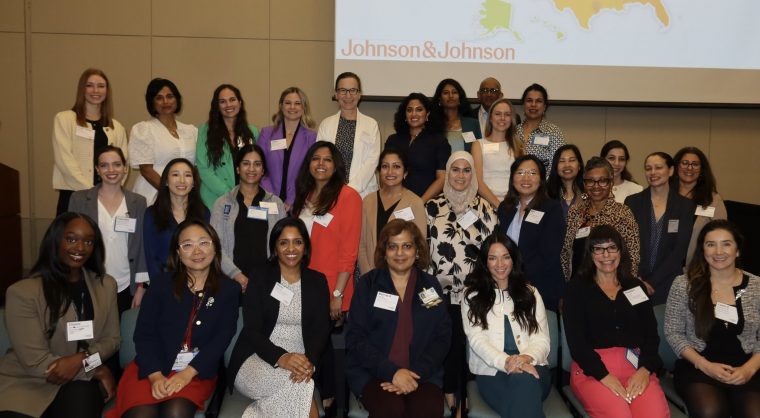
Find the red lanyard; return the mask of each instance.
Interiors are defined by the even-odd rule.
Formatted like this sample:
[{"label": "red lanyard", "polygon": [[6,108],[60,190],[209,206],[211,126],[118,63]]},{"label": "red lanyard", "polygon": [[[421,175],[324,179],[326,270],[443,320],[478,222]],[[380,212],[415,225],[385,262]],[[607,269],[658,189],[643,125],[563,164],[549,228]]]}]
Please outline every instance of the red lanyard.
[{"label": "red lanyard", "polygon": [[[200,293],[201,297],[199,298],[197,303],[193,303],[187,327],[186,329],[184,341],[182,347],[183,350],[188,351],[191,341],[193,327],[193,323],[197,316],[199,310],[205,298],[205,289]],[[193,293],[193,301],[197,297],[195,293]]]}]

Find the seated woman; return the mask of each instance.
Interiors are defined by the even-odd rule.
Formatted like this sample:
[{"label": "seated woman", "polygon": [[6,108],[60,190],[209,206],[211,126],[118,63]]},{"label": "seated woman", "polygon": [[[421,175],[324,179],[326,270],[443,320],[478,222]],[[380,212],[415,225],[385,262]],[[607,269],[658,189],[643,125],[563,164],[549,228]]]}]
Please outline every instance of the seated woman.
[{"label": "seated woman", "polygon": [[[92,369],[83,362],[106,362],[118,349],[120,341],[119,321],[117,307],[116,281],[105,273],[104,259],[105,249],[98,225],[86,215],[66,212],[56,218],[45,233],[40,246],[39,256],[28,278],[20,280],[8,288],[6,295],[5,322],[12,349],[0,359],[0,418],[55,417],[97,418],[101,416],[104,403],[113,396],[115,388],[114,376],[104,364]],[[70,332],[70,327],[81,325],[76,333]]]},{"label": "seated woman", "polygon": [[567,144],[562,146],[555,152],[552,162],[552,170],[548,176],[547,183],[547,193],[550,198],[557,200],[561,203],[564,217],[567,218],[570,207],[583,199],[584,183],[583,185],[584,171],[584,162],[580,151],[576,145],[572,144]]},{"label": "seated woman", "polygon": [[611,225],[601,225],[592,228],[586,242],[586,251],[580,268],[568,285],[564,297],[564,329],[573,363],[571,367],[570,384],[572,390],[592,418],[610,417],[654,418],[670,416],[667,402],[655,373],[662,365],[658,352],[659,340],[656,321],[651,303],[641,282],[630,274],[630,257],[620,234]]},{"label": "seated woman", "polygon": [[547,364],[550,350],[550,339],[546,313],[540,294],[536,288],[529,285],[521,267],[521,256],[514,241],[501,232],[495,232],[486,239],[480,249],[475,269],[467,278],[465,294],[462,303],[462,317],[465,333],[468,339],[470,371],[475,374],[479,392],[489,406],[503,418],[543,418],[543,401],[549,394],[551,378]]},{"label": "seated woman", "polygon": [[446,306],[442,298],[442,290],[436,278],[424,272],[430,262],[427,245],[419,230],[413,222],[397,219],[389,222],[381,232],[375,255],[375,268],[358,281],[348,318],[346,337],[346,376],[351,391],[359,398],[371,417],[392,417],[407,418],[441,417],[443,413],[442,397],[443,363],[448,351],[451,337],[451,325]]},{"label": "seated woman", "polygon": [[613,168],[614,177],[612,191],[615,201],[622,204],[628,196],[642,191],[643,187],[634,181],[633,177],[627,168],[627,163],[630,159],[629,152],[625,144],[618,140],[612,140],[605,143],[602,148],[599,155],[607,160]]},{"label": "seated woman", "polygon": [[675,389],[685,402],[690,416],[695,418],[740,417],[760,417],[760,378],[757,371],[760,366],[760,336],[760,278],[738,268],[739,259],[744,239],[737,227],[726,220],[714,220],[705,225],[699,235],[695,254],[686,274],[677,277],[671,288],[666,307],[664,328],[666,339],[680,359],[676,361],[674,376]]},{"label": "seated woman", "polygon": [[134,335],[136,357],[126,368],[119,383],[115,407],[106,413],[107,418],[173,417],[193,417],[197,409],[201,409],[216,387],[216,374],[224,352],[236,331],[240,286],[223,275],[220,268],[221,256],[219,239],[212,227],[202,220],[188,219],[177,227],[171,239],[168,272],[159,280],[153,280],[143,300],[138,317]]},{"label": "seated woman", "polygon": [[326,346],[330,331],[328,286],[324,275],[307,267],[311,251],[311,244],[305,224],[298,218],[289,217],[278,221],[273,228],[269,243],[271,265],[262,274],[252,275],[251,291],[245,293],[243,305],[244,326],[231,357],[228,372],[229,385],[254,401],[244,412],[243,417],[307,417],[316,418],[318,414],[314,396],[315,385],[312,376]]}]

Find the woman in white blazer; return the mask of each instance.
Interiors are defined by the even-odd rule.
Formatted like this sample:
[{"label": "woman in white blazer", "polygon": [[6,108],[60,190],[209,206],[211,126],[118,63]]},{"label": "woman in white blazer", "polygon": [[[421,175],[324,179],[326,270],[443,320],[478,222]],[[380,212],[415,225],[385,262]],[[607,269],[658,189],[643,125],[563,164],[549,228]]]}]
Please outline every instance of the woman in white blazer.
[{"label": "woman in white blazer", "polygon": [[341,153],[346,164],[346,176],[350,187],[359,192],[362,198],[378,189],[377,181],[374,170],[377,163],[381,148],[381,139],[377,122],[372,118],[363,114],[357,109],[361,98],[361,81],[355,73],[345,72],[337,76],[334,96],[340,107],[339,113],[328,117],[321,122],[318,130],[317,141],[333,142]]},{"label": "woman in white blazer", "polygon": [[475,374],[479,392],[489,406],[503,418],[517,417],[522,418],[543,417],[543,400],[548,396],[550,388],[550,374],[548,366],[548,357],[550,350],[550,340],[545,308],[541,297],[537,290],[528,284],[522,269],[522,262],[516,243],[501,232],[494,232],[482,244],[474,270],[466,279],[462,310],[464,330],[468,340],[470,371]]}]

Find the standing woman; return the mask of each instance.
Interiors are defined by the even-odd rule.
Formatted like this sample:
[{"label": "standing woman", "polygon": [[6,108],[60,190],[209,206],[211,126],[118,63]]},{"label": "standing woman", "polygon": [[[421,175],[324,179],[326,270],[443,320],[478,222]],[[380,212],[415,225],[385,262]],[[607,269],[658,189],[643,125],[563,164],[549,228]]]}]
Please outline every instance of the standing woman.
[{"label": "standing woman", "polygon": [[546,193],[546,187],[543,164],[534,156],[527,155],[518,158],[511,166],[510,171],[511,180],[508,194],[498,210],[500,232],[506,234],[518,245],[523,261],[523,266],[526,279],[543,295],[547,309],[557,311],[560,299],[563,293],[565,284],[560,258],[565,232],[565,219],[559,202],[549,198]]},{"label": "standing woman", "polygon": [[197,186],[200,182],[197,170],[189,161],[183,158],[178,158],[168,162],[161,176],[160,185],[155,203],[148,207],[145,212],[143,237],[146,260],[150,280],[158,278],[166,271],[167,259],[170,253],[169,243],[174,232],[178,225],[186,219],[192,218],[206,220],[210,219],[208,209],[203,205]]},{"label": "standing woman", "polygon": [[529,279],[522,273],[520,252],[514,241],[500,232],[494,232],[484,242],[480,249],[474,271],[467,277],[465,295],[463,299],[462,318],[468,341],[470,370],[475,374],[479,392],[489,406],[497,411],[501,418],[543,418],[543,400],[548,396],[551,385],[548,357],[550,350],[550,338],[546,313],[540,292],[529,284]]},{"label": "standing woman", "polygon": [[400,151],[393,149],[386,149],[381,153],[377,170],[380,183],[380,190],[365,197],[363,201],[362,218],[362,227],[358,258],[359,269],[362,275],[375,268],[374,263],[374,255],[378,237],[383,228],[392,219],[402,219],[414,222],[422,233],[424,240],[427,236],[427,219],[424,204],[420,198],[404,186],[404,181],[407,175],[407,166],[405,157]]},{"label": "standing woman", "polygon": [[448,78],[441,81],[436,88],[432,101],[434,110],[445,123],[445,129],[446,137],[451,147],[452,152],[459,151],[465,151],[470,152],[473,141],[482,138],[480,127],[477,119],[470,117],[471,109],[465,91],[459,82],[453,79]]},{"label": "standing woman", "polygon": [[655,304],[665,303],[671,285],[675,277],[683,273],[687,250],[693,227],[694,203],[678,194],[676,189],[670,187],[670,179],[674,171],[674,163],[672,158],[664,152],[655,152],[646,157],[645,164],[645,174],[649,187],[643,191],[628,197],[625,203],[631,210],[639,226],[641,242],[641,260],[639,267],[638,276],[645,284]]},{"label": "standing woman", "polygon": [[547,186],[547,191],[550,198],[559,200],[562,206],[564,216],[567,217],[570,207],[583,198],[583,193],[584,187],[583,182],[584,172],[583,174],[584,163],[580,151],[576,145],[572,144],[567,144],[560,147],[555,153],[553,157],[552,170],[548,177]]},{"label": "standing woman", "polygon": [[498,207],[504,199],[509,189],[510,179],[509,168],[516,158],[522,155],[522,150],[519,143],[514,140],[513,108],[508,99],[500,99],[495,101],[488,112],[489,116],[485,127],[485,138],[480,139],[472,144],[472,152],[479,188],[478,193],[487,200],[494,207]]},{"label": "standing woman", "polygon": [[130,160],[132,168],[139,168],[141,176],[134,182],[133,191],[144,196],[148,204],[152,204],[160,187],[162,173],[168,162],[176,158],[185,158],[192,164],[195,160],[197,135],[197,128],[177,121],[175,116],[182,110],[182,97],[176,85],[168,79],[154,78],[149,84],[146,90],[145,99],[147,111],[153,117],[149,120],[137,123],[132,128],[130,135],[129,148]]},{"label": "standing woman", "polygon": [[686,265],[690,264],[697,246],[697,238],[702,228],[713,219],[727,219],[727,210],[723,200],[717,191],[717,184],[708,159],[702,151],[695,147],[685,147],[678,151],[674,158],[677,168],[674,175],[671,179],[671,187],[677,188],[680,195],[689,199],[696,205],[694,225],[687,252]]},{"label": "standing woman", "polygon": [[239,184],[223,195],[214,204],[210,222],[219,235],[222,255],[221,268],[224,273],[238,282],[244,292],[249,282],[250,276],[260,268],[266,265],[270,257],[269,249],[270,234],[275,223],[286,216],[285,207],[280,199],[260,187],[260,182],[268,167],[262,150],[258,145],[248,144],[237,151],[235,158],[236,175],[240,178]]},{"label": "standing woman", "polygon": [[138,316],[134,336],[136,357],[126,368],[119,383],[115,407],[106,413],[106,418],[149,418],[154,417],[193,418],[197,410],[202,410],[216,386],[217,373],[222,357],[236,330],[240,287],[222,274],[220,267],[220,242],[212,227],[202,220],[189,219],[180,224],[173,233],[170,245],[171,249],[168,272],[159,280],[154,280],[147,292]]},{"label": "standing woman", "polygon": [[316,142],[316,133],[313,129],[315,124],[311,116],[309,102],[305,93],[299,87],[289,87],[282,92],[279,101],[277,113],[272,118],[274,124],[262,129],[258,142],[264,153],[264,157],[268,163],[268,169],[261,182],[261,186],[266,190],[277,196],[286,204],[286,208],[290,209],[294,202],[296,191],[296,177],[303,162],[306,151]]},{"label": "standing woman", "polygon": [[372,118],[361,113],[358,108],[362,92],[361,81],[356,74],[349,72],[343,72],[336,78],[334,99],[338,102],[340,109],[338,113],[323,120],[318,129],[317,140],[330,142],[335,144],[345,162],[345,168],[348,185],[358,192],[362,198],[378,188],[377,181],[374,175],[374,168],[381,150],[381,141],[380,132],[376,121]]},{"label": "standing woman", "polygon": [[146,205],[144,197],[124,189],[121,184],[128,171],[126,160],[121,148],[109,145],[98,150],[95,156],[96,169],[102,180],[100,184],[88,190],[74,192],[69,203],[69,211],[85,214],[97,222],[103,238],[106,251],[105,268],[107,273],[117,280],[119,315],[128,309],[139,306],[145,291],[144,284],[149,281],[143,242],[143,228]]},{"label": "standing woman", "polygon": [[738,268],[743,238],[737,227],[726,220],[714,220],[705,225],[698,237],[699,245],[685,275],[677,277],[670,291],[666,305],[664,329],[668,342],[680,358],[676,361],[674,375],[675,389],[685,402],[690,416],[700,418],[725,417],[760,417],[760,378],[756,372],[760,367],[760,354],[757,348],[760,344],[760,278]]},{"label": "standing woman", "polygon": [[451,147],[442,133],[442,122],[435,113],[431,113],[431,105],[429,99],[421,93],[411,93],[400,104],[394,116],[394,127],[396,132],[388,137],[385,143],[385,149],[395,149],[405,154],[407,158],[409,175],[405,178],[408,188],[426,202],[440,193],[443,188],[446,162],[451,153]]},{"label": "standing woman", "polygon": [[198,127],[198,140],[196,148],[196,161],[199,173],[203,180],[200,189],[200,193],[206,207],[211,209],[218,198],[231,189],[238,183],[233,159],[238,150],[249,144],[254,144],[258,135],[258,129],[253,125],[247,122],[245,103],[238,88],[229,84],[222,84],[215,89],[211,101],[208,121]]},{"label": "standing woman", "polygon": [[643,191],[643,187],[634,181],[633,177],[627,169],[627,162],[631,159],[628,150],[624,143],[618,140],[612,140],[605,143],[602,148],[599,155],[610,163],[613,169],[614,176],[612,192],[617,203],[624,203],[627,196]]},{"label": "standing woman", "polygon": [[[115,380],[107,366],[101,365],[94,369],[85,371],[82,363],[86,359],[93,361],[96,356],[104,363],[117,351],[120,342],[119,319],[116,301],[116,281],[105,273],[104,263],[105,249],[98,225],[86,215],[66,212],[55,219],[47,230],[40,245],[39,256],[28,278],[22,279],[8,288],[6,296],[5,323],[12,348],[0,358],[0,416],[13,418],[49,416],[58,417],[100,418],[104,403],[115,394]],[[78,335],[68,338],[67,327],[76,321],[90,322],[83,330],[91,332],[93,337]]]},{"label": "standing woman", "polygon": [[478,182],[474,175],[474,164],[472,156],[463,150],[452,154],[446,165],[446,181],[442,194],[426,203],[426,209],[428,216],[428,233],[432,265],[430,271],[437,277],[445,296],[450,301],[449,310],[452,321],[452,344],[446,359],[443,389],[449,408],[456,408],[455,394],[459,393],[460,385],[463,381],[462,366],[465,361],[465,349],[466,341],[461,320],[460,305],[464,288],[464,280],[476,263],[477,251],[484,239],[494,231],[497,221],[496,215],[493,208],[488,201],[477,195]]},{"label": "standing woman", "polygon": [[71,110],[61,111],[54,117],[52,139],[54,156],[53,177],[53,188],[59,190],[59,197],[56,212],[57,216],[67,211],[71,194],[75,191],[86,190],[101,181],[93,167],[93,157],[98,149],[109,144],[127,150],[127,138],[125,130],[121,124],[113,118],[113,108],[112,89],[104,71],[92,68],[84,71],[79,78],[75,103]]},{"label": "standing woman", "polygon": [[562,132],[559,127],[545,120],[545,114],[549,107],[549,100],[548,93],[544,87],[535,83],[526,88],[522,96],[522,102],[526,119],[516,127],[516,136],[522,143],[526,154],[536,155],[544,164],[547,173],[552,173],[552,157],[559,147],[566,143]]}]

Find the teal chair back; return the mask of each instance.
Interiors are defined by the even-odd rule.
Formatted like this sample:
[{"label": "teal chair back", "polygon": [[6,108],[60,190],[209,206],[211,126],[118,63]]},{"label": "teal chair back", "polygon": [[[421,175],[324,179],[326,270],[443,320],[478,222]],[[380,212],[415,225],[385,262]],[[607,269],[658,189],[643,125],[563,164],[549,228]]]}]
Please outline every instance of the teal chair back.
[{"label": "teal chair back", "polygon": [[561,347],[562,355],[561,362],[562,370],[569,373],[571,368],[572,360],[566,338],[566,333],[564,329],[564,324],[562,324],[561,343]]},{"label": "teal chair back", "polygon": [[559,327],[557,315],[555,312],[548,310],[546,312],[549,331],[550,337],[550,351],[548,359],[549,367],[551,369],[557,367],[558,363],[559,337]]},{"label": "teal chair back", "polygon": [[225,367],[229,366],[229,363],[232,352],[240,335],[243,325],[243,316],[242,307],[240,307],[238,316],[236,332],[225,351],[224,356],[224,361]]},{"label": "teal chair back", "polygon": [[11,347],[10,339],[5,323],[5,312],[4,308],[0,308],[0,356],[5,354]]},{"label": "teal chair back", "polygon": [[139,307],[137,308],[133,308],[122,313],[120,329],[122,342],[121,343],[119,351],[119,361],[122,368],[125,368],[134,358],[136,354],[135,346],[133,338],[136,325],[137,318],[139,314]]},{"label": "teal chair back", "polygon": [[659,343],[658,352],[663,362],[664,368],[673,371],[677,357],[665,337],[664,328],[665,304],[660,305],[654,306],[654,311],[657,322],[658,334],[660,339]]}]

